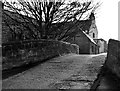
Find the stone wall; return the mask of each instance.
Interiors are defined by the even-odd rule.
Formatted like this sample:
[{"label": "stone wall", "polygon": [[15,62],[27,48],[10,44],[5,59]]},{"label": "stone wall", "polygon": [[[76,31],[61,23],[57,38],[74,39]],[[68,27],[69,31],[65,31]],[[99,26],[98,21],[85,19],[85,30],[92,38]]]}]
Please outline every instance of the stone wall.
[{"label": "stone wall", "polygon": [[108,45],[108,50],[106,63],[105,63],[109,70],[110,70],[114,73],[119,77],[120,77],[120,41],[116,40],[110,39]]},{"label": "stone wall", "polygon": [[113,89],[120,89],[120,41],[112,39],[110,39],[108,43],[108,47],[107,56],[105,62],[101,68],[101,69],[98,75],[97,76],[96,80],[95,80],[93,85],[91,86],[91,90],[96,89],[93,91],[96,91],[106,89],[113,91],[115,90]]},{"label": "stone wall", "polygon": [[1,5],[2,7],[2,2],[0,0],[0,45],[1,47],[2,39],[2,22],[1,24],[2,20],[2,9]]},{"label": "stone wall", "polygon": [[2,44],[2,70],[10,69],[14,67],[19,67],[19,66],[28,64],[33,63],[40,61],[42,61],[49,58],[53,58],[53,57],[61,55],[70,53],[74,53],[78,54],[79,52],[79,48],[76,44],[72,44],[65,42],[60,41],[46,40],[34,40],[32,41],[24,41],[5,43]]}]

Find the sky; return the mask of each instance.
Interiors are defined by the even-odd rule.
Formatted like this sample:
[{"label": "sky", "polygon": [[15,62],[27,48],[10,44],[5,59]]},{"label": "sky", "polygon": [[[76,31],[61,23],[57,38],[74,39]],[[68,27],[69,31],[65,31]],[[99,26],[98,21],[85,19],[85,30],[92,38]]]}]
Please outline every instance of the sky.
[{"label": "sky", "polygon": [[118,1],[120,1],[120,0],[96,0],[94,1],[98,1],[102,2],[102,4],[97,12],[96,17],[96,23],[98,30],[98,38],[102,38],[106,40],[107,42],[111,37],[111,39],[115,39],[118,40]]},{"label": "sky", "polygon": [[[115,39],[118,40],[118,1],[120,1],[120,0],[92,0],[95,2],[100,2],[102,3],[100,7],[99,8],[96,13],[97,13],[96,16],[96,24],[98,31],[98,38],[102,38],[107,41],[111,38],[111,39]],[[11,1],[15,1],[13,0],[8,0]]]}]

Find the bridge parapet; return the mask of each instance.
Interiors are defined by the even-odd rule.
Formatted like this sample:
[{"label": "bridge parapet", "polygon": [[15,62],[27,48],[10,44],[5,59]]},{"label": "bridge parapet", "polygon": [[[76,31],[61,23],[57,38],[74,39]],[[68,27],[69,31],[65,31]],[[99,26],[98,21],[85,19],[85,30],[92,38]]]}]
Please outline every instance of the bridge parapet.
[{"label": "bridge parapet", "polygon": [[2,70],[14,68],[12,67],[18,67],[22,65],[25,65],[30,63],[34,63],[40,61],[42,62],[44,60],[55,57],[55,56],[64,55],[62,54],[74,53],[78,54],[79,52],[79,46],[75,45],[77,44],[72,44],[60,41],[50,40],[33,40],[29,41],[16,41],[8,43],[3,43],[2,46]]}]

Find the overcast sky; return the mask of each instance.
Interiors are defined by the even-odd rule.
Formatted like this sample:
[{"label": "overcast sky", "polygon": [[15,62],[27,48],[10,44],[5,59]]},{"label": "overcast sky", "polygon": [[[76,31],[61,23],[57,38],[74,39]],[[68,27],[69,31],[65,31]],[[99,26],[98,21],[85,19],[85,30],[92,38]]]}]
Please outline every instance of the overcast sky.
[{"label": "overcast sky", "polygon": [[[103,39],[107,40],[111,38],[114,39],[118,39],[118,1],[120,1],[120,0],[98,0],[99,1],[103,2],[99,10],[98,11],[97,15],[96,16],[96,23],[98,30],[98,34],[99,32],[98,36],[99,38],[103,38]],[[96,1],[98,1],[96,0],[94,0]]]}]

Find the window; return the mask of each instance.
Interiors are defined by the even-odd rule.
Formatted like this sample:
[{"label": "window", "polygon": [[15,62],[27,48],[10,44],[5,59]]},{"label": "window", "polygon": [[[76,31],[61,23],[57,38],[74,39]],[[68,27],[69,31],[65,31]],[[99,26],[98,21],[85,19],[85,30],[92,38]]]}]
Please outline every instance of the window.
[{"label": "window", "polygon": [[95,38],[95,33],[93,33],[93,38]]}]

